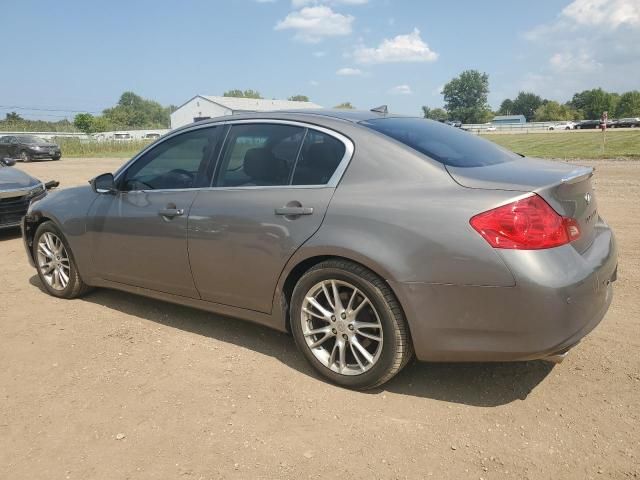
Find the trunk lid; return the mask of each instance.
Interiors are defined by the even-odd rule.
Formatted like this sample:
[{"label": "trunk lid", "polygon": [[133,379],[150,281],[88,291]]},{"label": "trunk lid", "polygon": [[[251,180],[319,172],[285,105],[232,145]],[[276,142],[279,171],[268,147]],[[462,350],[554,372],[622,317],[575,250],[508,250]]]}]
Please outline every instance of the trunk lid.
[{"label": "trunk lid", "polygon": [[478,189],[503,190],[518,192],[532,192],[538,194],[558,213],[563,216],[573,218],[577,221],[581,232],[580,238],[571,244],[581,253],[591,245],[595,234],[595,226],[598,220],[597,204],[591,180],[594,170],[593,168],[536,159],[523,158],[523,159],[492,165],[470,168],[446,166],[449,173],[456,182],[464,187]]}]

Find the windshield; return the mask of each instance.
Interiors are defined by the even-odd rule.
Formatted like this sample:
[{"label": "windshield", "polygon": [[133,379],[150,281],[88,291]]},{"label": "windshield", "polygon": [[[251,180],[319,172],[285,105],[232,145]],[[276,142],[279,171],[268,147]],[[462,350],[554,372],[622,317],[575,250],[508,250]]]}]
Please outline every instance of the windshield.
[{"label": "windshield", "polygon": [[361,124],[392,138],[445,165],[457,167],[477,167],[497,164],[512,161],[522,157],[485,139],[451,126],[430,120],[417,118],[385,118],[363,121]]},{"label": "windshield", "polygon": [[21,143],[32,144],[48,144],[49,142],[42,138],[35,136],[19,136],[21,137],[17,137],[19,142]]}]

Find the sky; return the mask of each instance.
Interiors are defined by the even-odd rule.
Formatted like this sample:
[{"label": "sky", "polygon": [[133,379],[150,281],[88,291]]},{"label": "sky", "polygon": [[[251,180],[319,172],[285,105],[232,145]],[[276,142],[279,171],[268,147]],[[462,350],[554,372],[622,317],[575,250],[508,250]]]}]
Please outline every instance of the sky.
[{"label": "sky", "polygon": [[526,90],[557,101],[568,101],[574,92],[597,87],[620,92],[640,88],[640,0],[456,0],[251,0],[113,1],[108,2],[7,0],[2,17],[17,20],[2,23],[4,75],[0,75],[0,118],[13,109],[28,118],[55,120],[83,111],[97,113],[115,104],[123,91],[129,90],[165,105],[180,105],[196,94],[219,95],[230,89],[256,89],[266,98],[285,98],[300,93],[326,108],[348,101],[358,108],[369,109],[386,103],[394,113],[420,115],[420,106],[442,107],[441,86],[467,68],[489,73],[491,106],[496,109],[502,100]]}]

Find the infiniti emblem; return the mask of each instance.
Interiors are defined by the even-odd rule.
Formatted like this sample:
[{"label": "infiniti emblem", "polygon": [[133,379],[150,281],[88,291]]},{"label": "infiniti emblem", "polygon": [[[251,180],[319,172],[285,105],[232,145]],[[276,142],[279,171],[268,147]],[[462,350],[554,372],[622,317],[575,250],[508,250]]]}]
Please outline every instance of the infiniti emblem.
[{"label": "infiniti emblem", "polygon": [[584,196],[587,205],[589,205],[591,202],[592,198],[591,194],[587,192]]}]

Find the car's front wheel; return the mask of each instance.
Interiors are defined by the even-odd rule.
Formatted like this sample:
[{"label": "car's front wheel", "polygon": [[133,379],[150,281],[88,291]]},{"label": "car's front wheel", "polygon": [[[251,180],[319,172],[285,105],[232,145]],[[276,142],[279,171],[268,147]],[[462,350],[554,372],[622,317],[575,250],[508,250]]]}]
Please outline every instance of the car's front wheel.
[{"label": "car's front wheel", "polygon": [[20,157],[21,161],[26,163],[31,161],[31,157],[30,155],[27,151],[23,150],[20,153]]},{"label": "car's front wheel", "polygon": [[312,366],[330,380],[345,387],[363,390],[376,387],[388,381],[402,369],[414,354],[408,327],[401,308],[393,293],[385,282],[371,271],[355,263],[337,259],[323,262],[312,268],[300,278],[293,292],[291,306],[291,329],[298,346]]},{"label": "car's front wheel", "polygon": [[85,293],[89,288],[81,279],[70,248],[64,236],[53,222],[47,220],[38,227],[34,236],[33,247],[33,255],[39,277],[48,293],[57,297],[70,299],[78,297]]}]

